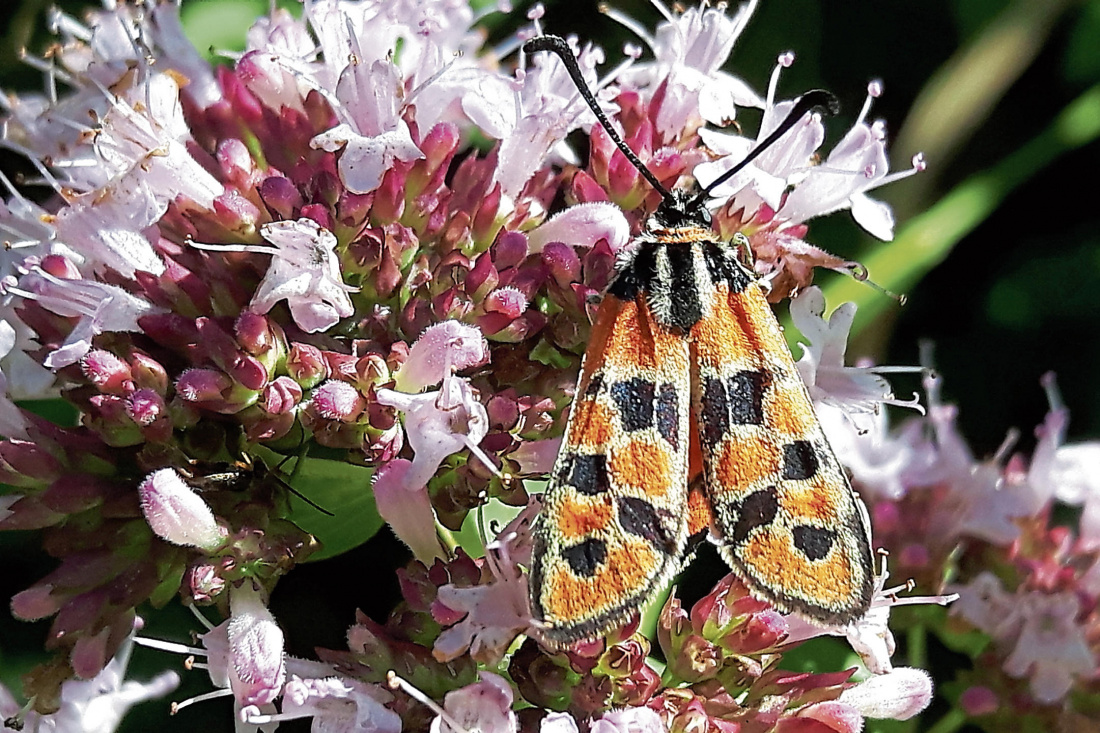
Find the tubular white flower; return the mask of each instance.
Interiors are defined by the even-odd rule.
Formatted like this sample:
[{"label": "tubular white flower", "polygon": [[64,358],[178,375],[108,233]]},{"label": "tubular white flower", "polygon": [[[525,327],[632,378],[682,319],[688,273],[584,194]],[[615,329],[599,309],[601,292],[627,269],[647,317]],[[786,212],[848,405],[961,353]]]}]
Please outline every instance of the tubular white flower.
[{"label": "tubular white flower", "polygon": [[[515,198],[529,178],[572,130],[595,123],[595,117],[581,98],[560,60],[554,54],[540,53],[527,58],[528,66],[517,74],[514,105],[517,110],[517,121],[514,129],[501,141],[495,180],[500,183],[504,195]],[[595,67],[605,59],[602,50],[589,44],[579,51],[577,61],[590,88],[596,86]]]},{"label": "tubular white flower", "polygon": [[209,551],[217,549],[226,537],[226,530],[218,524],[210,508],[173,468],[164,468],[151,473],[139,487],[142,511],[154,532],[163,539],[174,544],[195,547]]},{"label": "tubular white flower", "polygon": [[149,303],[115,286],[87,279],[65,279],[52,276],[36,264],[19,281],[19,288],[9,284],[2,288],[5,292],[36,300],[43,308],[62,316],[80,319],[61,347],[52,352],[44,361],[45,367],[56,370],[77,362],[91,348],[91,339],[102,331],[139,331],[138,318],[160,310]]},{"label": "tubular white flower", "polygon": [[400,392],[414,393],[426,387],[437,384],[454,372],[486,363],[489,359],[488,342],[478,328],[453,320],[448,320],[428,327],[422,332],[417,340],[410,348],[407,359],[395,375],[395,386]]},{"label": "tubular white flower", "polygon": [[286,673],[284,654],[284,636],[264,602],[260,592],[247,580],[242,586],[231,588],[230,600],[231,616],[227,628],[230,685],[236,699],[241,706],[270,704],[281,692]]},{"label": "tubular white flower", "polygon": [[205,250],[254,252],[273,255],[273,260],[249,306],[255,313],[267,313],[280,300],[286,300],[296,324],[308,332],[324,331],[355,312],[348,294],[358,289],[344,284],[335,250],[337,241],[334,235],[311,219],[302,218],[295,221],[280,221],[267,224],[261,228],[261,235],[274,245],[219,245],[191,242],[192,246]]},{"label": "tubular white flower", "polygon": [[[132,650],[133,636],[126,640],[113,658],[94,678],[83,680],[72,679],[61,683],[59,709],[47,715],[21,709],[7,689],[0,685],[0,716],[6,725],[3,730],[53,731],[68,733],[109,733],[117,729],[129,709],[138,703],[163,697],[179,686],[180,676],[174,671],[162,672],[146,683],[124,679]],[[135,622],[135,630],[141,628],[142,622],[139,617]]]},{"label": "tubular white flower", "polygon": [[540,252],[547,243],[558,241],[574,246],[593,246],[601,239],[606,240],[613,253],[618,253],[626,246],[630,238],[629,224],[619,208],[607,202],[591,202],[572,206],[555,215],[528,234],[529,252]]},{"label": "tubular white flower", "polygon": [[876,719],[908,720],[926,708],[931,701],[933,689],[931,677],[923,670],[905,667],[899,667],[885,674],[874,676],[842,692],[839,701],[855,708],[865,717]]},{"label": "tubular white flower", "polygon": [[[791,300],[790,311],[794,326],[810,341],[810,345],[801,345],[803,352],[796,365],[815,403],[838,407],[854,420],[859,416],[878,413],[883,404],[910,407],[923,412],[915,397],[909,401],[896,400],[889,384],[879,373],[903,371],[896,367],[851,367],[844,364],[848,338],[856,311],[855,303],[845,303],[835,309],[827,321],[823,318],[825,307],[824,297],[819,287],[811,286]],[[903,369],[906,371],[921,372],[919,367]]]},{"label": "tubular white flower", "polygon": [[[518,728],[517,716],[511,709],[513,694],[510,684],[498,675],[488,672],[480,672],[480,681],[446,694],[443,708],[448,715],[446,720],[442,715],[437,715],[431,722],[430,733],[461,733],[475,730],[484,733],[515,733]],[[449,721],[453,721],[462,727],[457,728]]]}]

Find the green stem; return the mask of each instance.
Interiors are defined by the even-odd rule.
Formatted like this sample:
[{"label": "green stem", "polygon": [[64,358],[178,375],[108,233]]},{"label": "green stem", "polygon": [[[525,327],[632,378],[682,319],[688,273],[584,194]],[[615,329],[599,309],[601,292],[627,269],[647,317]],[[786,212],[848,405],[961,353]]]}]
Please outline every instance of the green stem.
[{"label": "green stem", "polygon": [[916,624],[909,628],[906,635],[907,643],[907,654],[908,662],[910,666],[922,669],[927,666],[927,631],[923,624]]}]

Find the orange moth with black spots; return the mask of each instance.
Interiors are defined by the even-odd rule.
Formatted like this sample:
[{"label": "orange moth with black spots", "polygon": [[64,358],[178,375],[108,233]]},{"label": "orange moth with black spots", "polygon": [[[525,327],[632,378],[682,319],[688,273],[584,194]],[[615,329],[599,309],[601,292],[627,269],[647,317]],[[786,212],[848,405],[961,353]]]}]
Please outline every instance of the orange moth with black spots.
[{"label": "orange moth with black spots", "polygon": [[[818,90],[803,95],[787,118],[738,165],[697,195],[667,191],[621,140],[584,83],[568,45],[559,37],[541,36],[526,42],[525,52],[552,51],[561,57],[582,95],[622,152],[664,197],[642,234],[623,255],[596,317],[570,417],[537,524],[530,582],[532,612],[542,641],[555,648],[599,637],[630,620],[680,569],[690,536],[708,528],[719,552],[752,592],[778,609],[833,626],[863,617],[871,602],[874,583],[868,513],[829,446],[761,284],[743,262],[749,251],[744,236],[722,242],[711,229],[705,202],[710,190],[731,177],[814,108],[836,104],[831,95]],[[702,497],[689,493],[689,483],[701,488]]]}]

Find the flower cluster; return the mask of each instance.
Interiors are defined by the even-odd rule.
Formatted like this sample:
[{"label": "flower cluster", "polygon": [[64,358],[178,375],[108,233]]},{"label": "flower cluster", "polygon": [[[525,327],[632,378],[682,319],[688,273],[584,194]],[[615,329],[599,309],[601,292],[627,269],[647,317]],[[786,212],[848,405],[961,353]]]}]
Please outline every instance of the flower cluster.
[{"label": "flower cluster", "polygon": [[[630,730],[857,731],[866,717],[906,718],[926,707],[932,694],[927,675],[891,664],[890,610],[901,603],[882,570],[870,614],[847,627],[816,628],[773,611],[729,577],[689,611],[671,598],[650,641],[629,626],[606,640],[554,654],[532,637],[526,575],[538,502],[523,479],[544,477],[553,463],[595,307],[623,250],[661,199],[599,126],[557,57],[517,53],[519,42],[541,32],[539,6],[510,41],[490,48],[473,9],[459,0],[412,3],[306,0],[300,18],[278,9],[255,23],[231,65],[212,67],[185,41],[175,3],[106,4],[84,22],[57,13],[58,44],[44,61],[48,93],[7,98],[3,144],[35,165],[46,202],[39,206],[10,184],[0,212],[0,435],[0,529],[38,529],[58,568],[11,600],[18,618],[53,619],[48,645],[55,656],[28,678],[36,716],[60,715],[72,697],[64,686],[105,674],[128,649],[138,606],[180,600],[222,616],[189,647],[142,638],[142,644],[204,657],[216,695],[232,696],[239,730],[273,730],[282,719],[307,718],[324,730]],[[878,370],[842,362],[853,310],[843,306],[826,322],[813,268],[862,271],[806,242],[808,219],[846,208],[874,236],[891,238],[893,216],[867,192],[924,166],[889,174],[882,125],[867,118],[882,85],[873,82],[856,124],[826,156],[821,116],[812,114],[715,192],[714,226],[723,236],[746,235],[773,301],[793,295],[792,315],[808,341],[798,368],[865,496],[871,497],[879,542],[898,549],[896,564],[932,589],[962,536],[1015,548],[1005,561],[1029,579],[1009,589],[977,574],[986,604],[961,603],[959,614],[995,638],[1010,678],[1030,675],[1037,701],[1056,700],[1094,668],[1087,601],[1100,575],[1054,573],[1070,554],[1084,563],[1094,545],[1046,530],[1045,543],[1023,546],[1019,518],[1040,518],[1052,497],[1085,505],[1086,525],[1100,526],[1084,455],[1060,446],[1066,418],[1050,420],[1032,467],[974,464],[933,393],[929,415],[896,435],[881,425],[882,404],[898,404]],[[774,130],[794,104],[779,97],[781,72],[795,57],[782,53],[763,97],[721,69],[755,7],[753,0],[729,16],[724,7],[668,11],[654,35],[611,10],[649,46],[651,62],[636,55],[601,79],[602,48],[570,40],[582,71],[632,149],[668,189],[713,181]],[[340,514],[364,493],[416,559],[397,571],[403,598],[383,624],[359,613],[342,650],[318,650],[319,661],[292,658],[267,603],[280,578],[324,546],[346,547],[358,518],[311,533],[303,528],[320,512]],[[846,637],[874,677],[784,672],[782,654],[797,642],[827,634]],[[513,520],[477,547],[455,548],[452,533],[489,503],[511,507]],[[317,499],[286,483],[336,464],[360,469],[357,484]],[[77,408],[79,424],[55,425],[16,404],[30,397],[62,398]],[[757,136],[724,133],[745,105],[764,110]],[[1061,646],[1070,665],[1051,666],[1050,624],[1082,633]],[[1030,508],[990,512],[981,504],[1003,485]],[[655,641],[668,663],[662,671],[649,656]],[[1016,609],[1002,625],[990,620],[1007,603]],[[921,508],[926,524],[898,521]]]},{"label": "flower cluster", "polygon": [[[1023,715],[1040,727],[1072,727],[1099,697],[1096,677],[1100,664],[1100,582],[1100,539],[1094,519],[1099,493],[1100,446],[1095,443],[1065,444],[1069,413],[1062,403],[1052,373],[1041,378],[1051,406],[1045,422],[1036,429],[1037,444],[1029,460],[1012,449],[1018,436],[1010,435],[995,456],[982,460],[975,457],[956,427],[957,409],[940,401],[941,378],[930,372],[924,376],[928,413],[893,428],[878,419],[864,434],[840,420],[828,424],[831,442],[837,446],[870,506],[877,539],[893,549],[895,567],[919,583],[938,583],[948,577],[959,597],[943,635],[947,643],[976,657],[974,671],[962,675],[957,701],[962,710],[991,728],[1020,726]],[[1065,508],[1084,505],[1070,521],[1059,517]]]}]

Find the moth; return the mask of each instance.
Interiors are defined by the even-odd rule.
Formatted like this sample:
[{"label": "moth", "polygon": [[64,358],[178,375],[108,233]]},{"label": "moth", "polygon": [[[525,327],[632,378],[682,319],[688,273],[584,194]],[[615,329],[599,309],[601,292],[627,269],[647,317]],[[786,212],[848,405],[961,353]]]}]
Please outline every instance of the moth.
[{"label": "moth", "polygon": [[664,197],[640,236],[624,253],[596,316],[570,417],[537,523],[529,584],[531,607],[543,643],[556,648],[599,637],[626,622],[680,570],[689,536],[708,528],[722,556],[753,594],[781,610],[827,624],[843,624],[863,616],[869,608],[874,583],[869,517],[827,441],[761,284],[744,262],[749,242],[741,235],[724,242],[713,233],[705,202],[710,190],[730,178],[814,108],[836,106],[831,94],[816,89],[802,96],[786,119],[740,163],[698,194],[666,190],[620,138],[585,85],[570,48],[560,37],[540,35],[524,44],[525,52],[551,51],[561,58],[583,97],[621,151]]}]

